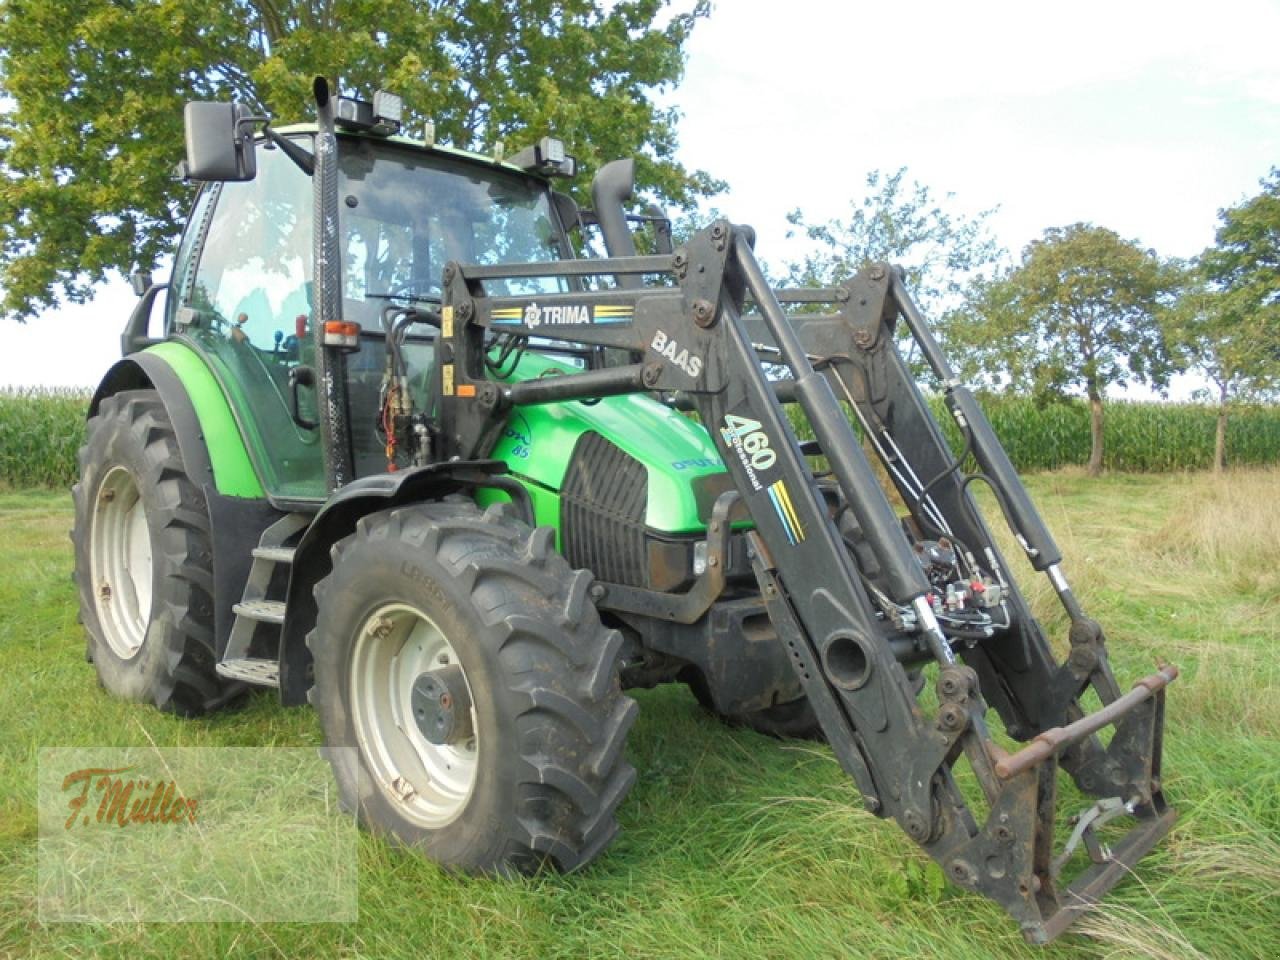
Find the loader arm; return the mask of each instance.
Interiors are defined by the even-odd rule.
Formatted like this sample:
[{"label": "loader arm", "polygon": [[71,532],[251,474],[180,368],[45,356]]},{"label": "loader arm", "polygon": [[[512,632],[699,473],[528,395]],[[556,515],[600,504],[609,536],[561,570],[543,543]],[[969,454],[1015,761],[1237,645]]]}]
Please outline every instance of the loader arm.
[{"label": "loader arm", "polygon": [[[777,634],[840,764],[856,782],[867,810],[894,819],[957,883],[1000,902],[1034,943],[1052,939],[1105,891],[1172,826],[1160,783],[1164,688],[1178,673],[1166,666],[1123,696],[1108,663],[1101,628],[1086,616],[1060,569],[1060,553],[973,396],[957,379],[895,270],[874,264],[839,288],[775,292],[769,288],[744,231],[720,221],[670,255],[491,266],[447,265],[435,385],[434,456],[469,460],[488,456],[514,407],[637,392],[686,397],[715,442],[755,529],[748,535],[751,565]],[[1069,658],[1060,665],[1019,591],[968,488],[971,482],[948,447],[894,341],[901,320],[946,390],[946,402],[1013,532],[1035,569],[1050,579],[1071,620]],[[500,382],[486,364],[494,339],[540,337],[631,351],[639,362],[512,383]],[[1059,764],[1096,803],[1063,853],[1084,842],[1095,862],[1067,887],[1053,841]],[[562,277],[569,292],[527,297],[487,296],[487,280]],[[812,429],[831,478],[814,476],[783,405],[795,402]],[[943,598],[922,552],[946,552],[971,585]],[[1125,838],[1107,850],[1096,829],[1122,812],[1137,820]],[[863,447],[864,438],[883,465],[910,517],[899,518]],[[665,285],[579,289],[589,277],[637,278],[663,277]],[[937,663],[937,708],[918,703],[918,669]],[[988,728],[987,703],[993,706],[1010,738],[1031,744],[1010,755]],[[971,805],[953,771],[961,759],[971,767],[985,802]],[[1087,716],[1079,701],[1092,688],[1104,709]],[[829,308],[830,313],[787,315],[784,304]],[[781,382],[766,377],[764,362],[787,370]],[[1109,724],[1116,730],[1106,747],[1096,733]],[[601,584],[599,607],[609,609],[608,584]]]}]

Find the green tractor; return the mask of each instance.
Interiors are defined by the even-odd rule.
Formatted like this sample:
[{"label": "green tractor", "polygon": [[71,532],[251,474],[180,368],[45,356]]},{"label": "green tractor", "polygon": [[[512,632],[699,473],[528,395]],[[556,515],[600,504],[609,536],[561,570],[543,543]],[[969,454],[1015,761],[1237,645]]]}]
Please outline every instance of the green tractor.
[{"label": "green tractor", "polygon": [[[718,221],[674,250],[661,213],[628,214],[633,164],[616,160],[596,173],[589,212],[551,187],[577,165],[551,138],[502,161],[401,136],[398,98],[342,99],[317,80],[315,123],[278,129],[236,104],[188,104],[184,176],[200,184],[166,287],[142,278],[117,362],[93,396],[76,495],[76,574],[90,657],[107,691],[187,716],[219,709],[253,685],[278,688],[282,703],[317,708],[330,754],[341,797],[365,825],[456,870],[492,873],[581,868],[617,834],[616,812],[636,777],[623,748],[638,707],[623,689],[682,681],[715,714],[774,736],[824,738],[872,814],[893,819],[961,886],[999,901],[1035,943],[1054,937],[1137,863],[1174,823],[1159,780],[1165,687],[1177,674],[1167,666],[1123,693],[1109,666],[1101,627],[1084,612],[1060,569],[1061,555],[971,392],[959,382],[894,267],[877,263],[833,289],[774,290],[764,281],[750,229]],[[1049,579],[1071,620],[1069,656],[1055,657],[968,487],[986,482],[1032,568]],[[948,446],[897,346],[915,340],[965,440],[958,458]],[[1090,802],[1063,843],[1054,838],[1059,769]],[[609,255],[575,256],[573,235],[596,225]],[[639,256],[631,224],[653,231]],[[1131,827],[1104,835],[1103,824],[1123,815]],[[1103,706],[1090,714],[1080,704],[1092,692]]]}]

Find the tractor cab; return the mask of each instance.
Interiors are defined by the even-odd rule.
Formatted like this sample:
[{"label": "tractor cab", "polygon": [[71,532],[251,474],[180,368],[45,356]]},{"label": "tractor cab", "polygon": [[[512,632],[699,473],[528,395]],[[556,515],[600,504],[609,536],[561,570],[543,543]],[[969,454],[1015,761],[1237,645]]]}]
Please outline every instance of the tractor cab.
[{"label": "tractor cab", "polygon": [[[488,158],[376,131],[373,124],[351,123],[337,135],[337,189],[341,211],[337,251],[353,467],[356,478],[411,464],[404,450],[397,451],[395,416],[427,411],[444,265],[452,260],[478,264],[549,261],[573,255],[546,176]],[[314,150],[315,126],[302,124],[257,136],[252,177],[203,182],[176,256],[164,317],[166,338],[182,340],[199,351],[223,387],[267,495],[284,502],[327,497],[318,418],[315,323],[332,319],[317,316],[315,288],[315,189],[305,160]],[[504,280],[496,291],[513,295],[552,293],[565,289],[565,279]],[[532,155],[537,169],[546,170],[546,143]],[[213,176],[217,171],[187,168],[188,177]]]}]

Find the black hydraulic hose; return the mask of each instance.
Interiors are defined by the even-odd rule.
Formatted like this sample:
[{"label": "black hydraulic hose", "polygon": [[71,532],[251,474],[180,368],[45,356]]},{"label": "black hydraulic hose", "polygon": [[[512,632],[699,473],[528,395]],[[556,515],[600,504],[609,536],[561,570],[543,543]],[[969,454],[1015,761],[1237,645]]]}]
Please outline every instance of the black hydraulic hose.
[{"label": "black hydraulic hose", "polygon": [[972,432],[966,425],[964,431],[965,442],[960,453],[949,467],[945,468],[927,484],[920,492],[916,500],[922,504],[926,500],[929,494],[940,482],[957,471],[971,452],[973,439]]},{"label": "black hydraulic hose", "polygon": [[895,269],[891,288],[895,303],[930,367],[946,388],[947,404],[959,423],[972,431],[973,453],[992,487],[1000,490],[999,500],[1007,520],[1036,570],[1043,571],[1061,562],[1061,553],[1021,482],[1015,469],[975,397],[958,379],[905,287],[901,274]]}]

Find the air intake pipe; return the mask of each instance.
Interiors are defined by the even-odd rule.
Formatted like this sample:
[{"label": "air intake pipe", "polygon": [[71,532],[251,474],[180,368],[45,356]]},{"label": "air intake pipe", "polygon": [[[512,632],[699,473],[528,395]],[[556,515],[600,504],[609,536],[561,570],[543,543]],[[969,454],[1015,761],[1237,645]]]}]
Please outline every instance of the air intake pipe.
[{"label": "air intake pipe", "polygon": [[[636,255],[635,243],[627,223],[623,202],[631,198],[634,186],[634,159],[628,158],[613,161],[600,168],[593,180],[591,190],[594,209],[609,257],[630,257]],[[635,275],[620,275],[615,278],[618,286],[625,289],[637,289],[643,287],[642,277]]]}]

